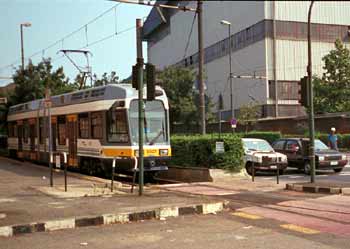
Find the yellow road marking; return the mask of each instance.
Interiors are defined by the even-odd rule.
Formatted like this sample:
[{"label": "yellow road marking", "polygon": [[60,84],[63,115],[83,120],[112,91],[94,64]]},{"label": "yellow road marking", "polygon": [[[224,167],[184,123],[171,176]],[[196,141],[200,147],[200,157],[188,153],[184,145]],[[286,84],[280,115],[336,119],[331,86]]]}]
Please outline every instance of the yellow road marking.
[{"label": "yellow road marking", "polygon": [[299,232],[306,234],[316,234],[320,233],[320,231],[304,227],[296,225],[290,224],[282,224],[284,225],[280,225],[280,227],[294,231]]},{"label": "yellow road marking", "polygon": [[232,213],[232,215],[248,219],[256,220],[258,219],[262,219],[262,217],[255,215],[243,212],[236,212]]}]

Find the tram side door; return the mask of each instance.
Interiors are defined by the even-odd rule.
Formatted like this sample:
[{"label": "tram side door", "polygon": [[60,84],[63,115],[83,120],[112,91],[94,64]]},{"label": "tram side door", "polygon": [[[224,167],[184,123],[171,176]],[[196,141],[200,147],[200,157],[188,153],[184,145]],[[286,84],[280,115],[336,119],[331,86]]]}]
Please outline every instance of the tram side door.
[{"label": "tram side door", "polygon": [[23,121],[19,121],[17,122],[18,136],[18,151],[17,155],[19,158],[23,158]]},{"label": "tram side door", "polygon": [[68,165],[71,166],[78,166],[77,153],[77,115],[68,115],[67,118],[67,125],[68,145],[68,154],[69,152],[68,159]]},{"label": "tram side door", "polygon": [[29,122],[29,127],[30,133],[29,131],[30,137],[30,159],[32,160],[36,160],[35,144],[36,130],[36,120],[34,119],[30,119]]}]

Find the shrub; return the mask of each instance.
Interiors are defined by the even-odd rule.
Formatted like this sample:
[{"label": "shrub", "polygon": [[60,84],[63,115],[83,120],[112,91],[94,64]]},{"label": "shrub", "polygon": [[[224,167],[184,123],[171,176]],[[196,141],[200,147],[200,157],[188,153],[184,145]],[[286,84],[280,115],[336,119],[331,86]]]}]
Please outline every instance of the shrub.
[{"label": "shrub", "polygon": [[216,141],[219,141],[218,136],[210,135],[178,136],[180,135],[172,136],[171,140],[172,150],[172,154],[171,165],[195,167],[219,168],[231,171],[239,171],[243,165],[243,153],[244,155],[243,147],[240,136],[233,134],[223,134],[220,141],[224,142],[225,153],[216,153],[215,150]]},{"label": "shrub", "polygon": [[278,139],[282,138],[282,136],[281,132],[276,132],[270,131],[272,132],[258,131],[253,131],[243,135],[244,138],[256,138],[263,139],[267,141],[271,144],[272,143]]}]

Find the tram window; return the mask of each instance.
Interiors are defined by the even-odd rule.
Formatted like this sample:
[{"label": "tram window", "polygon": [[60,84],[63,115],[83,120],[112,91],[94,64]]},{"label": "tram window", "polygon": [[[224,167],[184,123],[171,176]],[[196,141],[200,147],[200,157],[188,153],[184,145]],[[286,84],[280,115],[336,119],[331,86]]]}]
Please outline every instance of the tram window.
[{"label": "tram window", "polygon": [[8,126],[8,136],[10,137],[14,137],[14,124],[13,123],[9,123]]},{"label": "tram window", "polygon": [[44,120],[45,119],[41,118],[39,120],[39,143],[42,144],[44,143]]},{"label": "tram window", "polygon": [[85,138],[83,139],[89,138],[89,118],[87,113],[84,113],[79,115],[79,138]]},{"label": "tram window", "polygon": [[29,133],[29,126],[28,121],[25,121],[23,125],[23,141],[24,143],[28,143]]},{"label": "tram window", "polygon": [[127,143],[129,140],[127,123],[126,114],[125,110],[119,110],[115,111],[111,109],[108,113],[108,141],[111,142]]},{"label": "tram window", "polygon": [[59,116],[57,120],[58,126],[58,144],[61,145],[66,145],[66,117],[64,116]]},{"label": "tram window", "polygon": [[16,124],[14,124],[13,127],[13,133],[14,137],[18,137],[18,129]]},{"label": "tram window", "polygon": [[101,139],[103,137],[102,126],[103,128],[102,121],[103,117],[101,112],[97,113],[92,113],[91,116],[91,126],[92,138],[99,139]]}]

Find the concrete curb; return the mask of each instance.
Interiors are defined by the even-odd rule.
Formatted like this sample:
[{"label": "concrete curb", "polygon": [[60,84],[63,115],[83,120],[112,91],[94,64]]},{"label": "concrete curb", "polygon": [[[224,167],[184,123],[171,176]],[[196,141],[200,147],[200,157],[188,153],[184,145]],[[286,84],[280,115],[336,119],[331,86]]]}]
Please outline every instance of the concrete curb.
[{"label": "concrete curb", "polygon": [[155,219],[163,219],[169,217],[175,217],[192,214],[215,214],[222,211],[226,205],[224,202],[217,202],[213,203],[207,203],[195,205],[188,205],[176,207],[163,207],[150,210],[112,214],[105,214],[93,216],[87,216],[54,220],[43,222],[38,222],[0,227],[0,237],[8,237],[37,232],[47,232],[64,229],[72,229],[80,227],[93,226],[108,225],[112,224],[133,222],[137,221]]},{"label": "concrete curb", "polygon": [[350,195],[350,188],[331,187],[317,186],[304,186],[300,184],[293,184],[287,183],[286,185],[286,189],[289,190],[300,192],[315,193],[337,194]]}]

